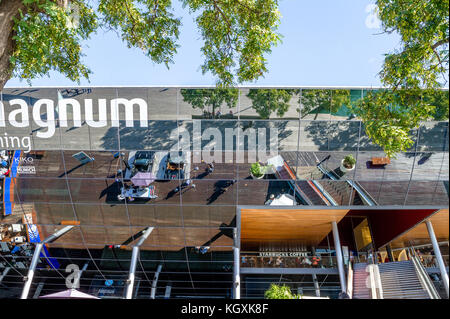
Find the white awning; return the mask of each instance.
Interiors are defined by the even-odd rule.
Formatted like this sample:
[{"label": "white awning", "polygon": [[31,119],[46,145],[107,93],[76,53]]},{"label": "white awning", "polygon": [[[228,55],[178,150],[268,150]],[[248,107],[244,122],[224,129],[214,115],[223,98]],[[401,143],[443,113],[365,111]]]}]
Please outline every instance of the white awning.
[{"label": "white awning", "polygon": [[38,298],[51,299],[101,299],[99,298],[79,291],[75,289],[69,289],[63,291],[43,296],[42,296]]},{"label": "white awning", "polygon": [[287,194],[283,194],[277,198],[274,199],[270,204],[270,205],[275,206],[292,206],[297,205],[297,203],[292,195]]}]

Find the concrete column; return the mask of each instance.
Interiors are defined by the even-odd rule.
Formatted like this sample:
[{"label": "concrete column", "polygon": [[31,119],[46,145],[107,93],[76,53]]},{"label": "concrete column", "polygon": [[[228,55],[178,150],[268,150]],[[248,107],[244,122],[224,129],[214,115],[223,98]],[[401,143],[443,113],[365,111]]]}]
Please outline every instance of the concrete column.
[{"label": "concrete column", "polygon": [[449,279],[443,259],[440,250],[439,245],[436,238],[432,224],[430,220],[426,220],[426,224],[429,235],[433,246],[433,250],[437,261],[438,263],[442,279],[447,295],[448,297],[449,295]]},{"label": "concrete column", "polygon": [[336,254],[337,263],[338,267],[341,289],[342,292],[346,292],[346,279],[343,260],[342,252],[339,235],[337,224],[334,220],[332,223],[332,229]]},{"label": "concrete column", "polygon": [[234,261],[233,270],[233,289],[234,299],[240,299],[240,251],[238,243],[237,233],[237,229],[235,227],[233,230],[233,237],[234,241],[233,252]]}]

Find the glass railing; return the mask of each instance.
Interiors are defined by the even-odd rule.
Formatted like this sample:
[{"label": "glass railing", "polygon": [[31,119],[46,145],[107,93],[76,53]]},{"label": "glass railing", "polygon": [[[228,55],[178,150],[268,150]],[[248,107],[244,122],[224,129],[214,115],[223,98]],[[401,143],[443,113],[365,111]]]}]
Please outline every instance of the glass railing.
[{"label": "glass railing", "polygon": [[250,255],[241,255],[241,267],[252,268],[336,268],[337,264],[336,257],[332,256],[297,256],[269,257],[265,257]]},{"label": "glass railing", "polygon": [[[418,254],[418,258],[422,264],[425,268],[431,268],[438,267],[438,263],[436,259],[435,255],[424,255]],[[449,263],[449,255],[442,255],[443,260],[446,267],[448,267]]]},{"label": "glass railing", "polygon": [[[435,268],[439,267],[435,254],[419,253],[416,252],[418,259],[422,264],[425,268]],[[377,254],[378,258],[377,263],[379,263],[388,262],[387,255],[388,254],[383,253],[384,259],[382,258],[380,253]],[[449,265],[449,255],[447,254],[443,254],[440,256],[442,256],[445,266],[448,267]],[[400,261],[399,259],[394,256],[395,261]],[[360,256],[363,257],[365,256]]]}]

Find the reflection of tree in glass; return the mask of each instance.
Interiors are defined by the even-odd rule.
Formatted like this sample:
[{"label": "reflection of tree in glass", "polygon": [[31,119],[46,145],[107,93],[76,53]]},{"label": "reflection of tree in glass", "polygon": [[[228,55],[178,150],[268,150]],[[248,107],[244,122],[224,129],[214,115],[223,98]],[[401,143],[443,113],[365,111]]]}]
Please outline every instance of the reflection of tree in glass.
[{"label": "reflection of tree in glass", "polygon": [[[419,88],[409,90],[398,90],[394,92],[387,90],[369,91],[367,95],[362,100],[361,98],[352,109],[363,121],[367,135],[377,144],[382,146],[387,156],[394,158],[396,153],[409,151],[407,150],[415,143],[410,135],[411,128],[417,128],[421,120],[428,114],[432,114],[434,107],[426,103],[422,97],[422,92]],[[412,104],[415,107],[411,108]]]},{"label": "reflection of tree in glass", "polygon": [[217,88],[215,89],[181,89],[181,94],[183,97],[183,101],[191,104],[194,109],[196,108],[204,110],[209,115],[214,118],[216,113],[216,109],[220,107],[224,102],[230,108],[235,107],[237,103],[239,93],[238,89],[230,88]]},{"label": "reflection of tree in glass", "polygon": [[259,114],[262,119],[268,119],[274,111],[280,118],[288,111],[289,107],[289,102],[292,96],[296,90],[290,89],[250,89],[248,95],[246,96],[252,100],[252,108]]},{"label": "reflection of tree in glass", "polygon": [[349,106],[350,102],[350,90],[335,90],[313,89],[308,90],[302,90],[302,94],[299,98],[299,103],[302,107],[301,110],[302,118],[313,112],[315,112],[314,120],[317,119],[319,113],[323,112],[327,113],[337,113],[343,105]]},{"label": "reflection of tree in glass", "polygon": [[428,90],[424,92],[423,97],[424,102],[428,104],[434,106],[435,110],[433,114],[433,119],[437,121],[444,121],[449,119],[449,90]]}]

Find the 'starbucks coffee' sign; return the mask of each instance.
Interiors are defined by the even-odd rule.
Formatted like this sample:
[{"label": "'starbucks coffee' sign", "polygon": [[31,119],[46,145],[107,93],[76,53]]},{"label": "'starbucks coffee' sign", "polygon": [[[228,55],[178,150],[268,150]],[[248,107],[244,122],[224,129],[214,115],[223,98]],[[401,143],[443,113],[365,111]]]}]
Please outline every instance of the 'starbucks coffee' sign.
[{"label": "'starbucks coffee' sign", "polygon": [[308,256],[308,252],[259,252],[259,257],[304,257]]}]

